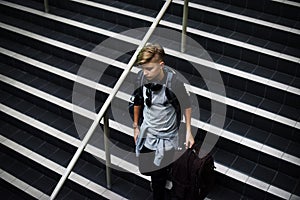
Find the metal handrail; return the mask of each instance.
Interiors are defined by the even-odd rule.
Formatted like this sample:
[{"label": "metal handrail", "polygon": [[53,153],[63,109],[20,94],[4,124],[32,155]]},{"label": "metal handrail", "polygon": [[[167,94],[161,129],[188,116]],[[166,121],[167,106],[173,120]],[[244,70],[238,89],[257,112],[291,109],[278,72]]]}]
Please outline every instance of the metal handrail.
[{"label": "metal handrail", "polygon": [[70,173],[78,159],[88,142],[90,138],[94,132],[96,128],[112,101],[127,76],[130,72],[131,68],[132,68],[138,54],[145,45],[153,33],[159,22],[169,6],[172,1],[173,0],[167,0],[164,4],[157,16],[151,25],[140,44],[131,58],[125,69],[121,75],[121,76],[114,87],[112,91],[101,108],[94,121],[93,122],[86,135],[83,139],[81,143],[70,162],[67,167],[64,174],[63,175],[56,186],[50,197],[51,200],[53,200],[57,195]]},{"label": "metal handrail", "polygon": [[104,145],[105,149],[106,167],[106,184],[108,189],[111,189],[111,155],[109,143],[110,134],[109,123],[109,117],[107,111],[106,111],[103,118],[105,119],[103,120],[104,126]]}]

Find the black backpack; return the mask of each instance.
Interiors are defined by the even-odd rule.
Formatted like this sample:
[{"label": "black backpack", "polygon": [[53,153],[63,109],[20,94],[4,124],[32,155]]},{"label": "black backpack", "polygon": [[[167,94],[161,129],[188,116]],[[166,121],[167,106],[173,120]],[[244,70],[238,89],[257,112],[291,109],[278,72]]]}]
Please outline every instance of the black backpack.
[{"label": "black backpack", "polygon": [[172,169],[172,174],[171,172],[173,186],[172,190],[174,195],[175,195],[176,199],[189,200],[193,200],[204,199],[209,193],[212,189],[214,185],[215,181],[215,170],[214,159],[210,153],[203,157],[204,158],[199,158],[197,152],[194,147],[186,150],[173,164]]},{"label": "black backpack", "polygon": [[[166,84],[166,93],[165,93],[168,100],[168,103],[172,104],[176,111],[177,115],[177,126],[179,127],[181,119],[181,112],[179,103],[175,95],[172,91],[172,81],[175,76],[176,76],[176,72],[174,70],[167,66],[165,66],[164,69],[167,75]],[[141,89],[143,88],[144,80],[144,74],[142,70],[138,72],[138,73],[136,81],[136,86],[140,86],[137,90]],[[136,97],[136,93],[140,93],[135,91],[135,92],[131,97],[129,103],[128,108],[130,115],[131,119],[133,120],[134,97],[135,99]],[[140,126],[142,124],[143,118],[142,112],[140,112],[139,123]],[[142,98],[144,97],[139,97]]]}]

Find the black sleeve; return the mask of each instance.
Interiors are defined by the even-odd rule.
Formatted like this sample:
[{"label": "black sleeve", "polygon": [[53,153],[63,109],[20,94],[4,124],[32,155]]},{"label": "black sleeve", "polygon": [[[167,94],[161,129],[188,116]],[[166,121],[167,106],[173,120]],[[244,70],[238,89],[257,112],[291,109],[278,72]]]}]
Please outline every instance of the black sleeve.
[{"label": "black sleeve", "polygon": [[142,88],[144,87],[141,87],[137,88],[134,92],[133,97],[134,95],[134,105],[137,106],[143,105],[144,101],[143,96],[143,92]]},{"label": "black sleeve", "polygon": [[143,96],[143,87],[141,85],[141,78],[143,74],[143,72],[144,71],[140,70],[137,75],[135,79],[134,86],[135,90],[133,94],[134,98],[134,105],[136,106],[143,105],[144,101]]}]

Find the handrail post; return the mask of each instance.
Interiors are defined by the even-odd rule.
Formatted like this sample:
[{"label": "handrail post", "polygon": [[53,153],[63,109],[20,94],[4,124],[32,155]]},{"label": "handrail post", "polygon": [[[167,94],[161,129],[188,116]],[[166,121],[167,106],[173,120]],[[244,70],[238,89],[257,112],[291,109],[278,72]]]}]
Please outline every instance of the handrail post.
[{"label": "handrail post", "polygon": [[167,0],[160,11],[157,16],[154,20],[149,29],[146,33],[143,39],[136,50],[117,82],[114,87],[112,91],[107,98],[105,102],[96,116],[93,122],[78,148],[73,157],[69,163],[63,175],[54,189],[50,197],[51,200],[55,198],[65,182],[72,170],[79,157],[86,146],[89,140],[93,134],[100,121],[104,115],[104,114],[107,110],[113,99],[117,93],[127,76],[130,72],[136,60],[136,58],[141,50],[145,45],[153,33],[159,22],[172,1],[173,0]]},{"label": "handrail post", "polygon": [[49,13],[49,4],[48,0],[44,0],[44,9],[46,13]]},{"label": "handrail post", "polygon": [[110,135],[109,124],[109,119],[107,111],[106,111],[104,115],[104,121],[103,119],[104,125],[104,143],[106,159],[106,174],[107,188],[110,189],[111,189],[111,160],[109,142]]},{"label": "handrail post", "polygon": [[187,27],[188,11],[188,4],[189,0],[184,0],[183,14],[182,25],[182,29],[181,46],[181,51],[183,54],[186,50],[186,39]]}]

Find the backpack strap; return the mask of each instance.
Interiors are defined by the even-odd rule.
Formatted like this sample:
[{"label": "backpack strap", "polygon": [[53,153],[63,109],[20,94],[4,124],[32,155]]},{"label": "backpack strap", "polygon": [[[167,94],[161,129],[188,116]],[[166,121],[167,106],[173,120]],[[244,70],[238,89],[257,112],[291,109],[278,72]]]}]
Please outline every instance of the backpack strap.
[{"label": "backpack strap", "polygon": [[164,69],[167,74],[166,85],[166,91],[165,89],[166,96],[168,100],[169,101],[165,103],[169,103],[173,105],[173,100],[174,96],[173,95],[172,96],[170,92],[172,89],[172,81],[173,77],[176,73],[176,72],[167,66],[165,66]]},{"label": "backpack strap", "polygon": [[167,87],[169,89],[171,89],[172,83],[171,84],[173,76],[174,75],[173,72],[167,72],[166,88]]},{"label": "backpack strap", "polygon": [[173,77],[176,73],[174,70],[167,66],[164,67],[166,73],[167,73],[166,87],[170,89],[172,88],[172,81]]},{"label": "backpack strap", "polygon": [[165,66],[164,69],[167,74],[166,86],[165,93],[165,94],[167,98],[167,102],[166,100],[165,105],[170,104],[175,108],[177,116],[177,127],[181,126],[180,125],[181,119],[181,113],[180,106],[178,100],[176,96],[172,91],[172,79],[176,76],[176,72],[171,68],[167,66]]}]

